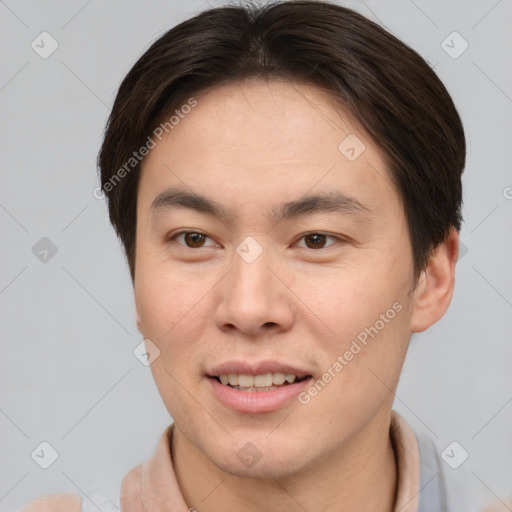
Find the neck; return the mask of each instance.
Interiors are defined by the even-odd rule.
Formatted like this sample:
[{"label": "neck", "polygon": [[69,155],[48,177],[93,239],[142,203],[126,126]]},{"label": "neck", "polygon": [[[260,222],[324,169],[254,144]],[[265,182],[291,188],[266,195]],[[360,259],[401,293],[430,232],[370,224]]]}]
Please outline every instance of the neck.
[{"label": "neck", "polygon": [[331,451],[328,457],[301,472],[279,480],[242,478],[221,471],[174,426],[171,449],[173,462],[179,486],[187,504],[201,512],[219,512],[229,510],[243,510],[247,512],[258,512],[263,509],[269,512],[286,510],[292,512],[350,512],[360,512],[371,510],[382,512],[394,512],[398,478],[395,457],[389,434],[390,410],[385,414],[381,411],[357,436],[338,448]]}]

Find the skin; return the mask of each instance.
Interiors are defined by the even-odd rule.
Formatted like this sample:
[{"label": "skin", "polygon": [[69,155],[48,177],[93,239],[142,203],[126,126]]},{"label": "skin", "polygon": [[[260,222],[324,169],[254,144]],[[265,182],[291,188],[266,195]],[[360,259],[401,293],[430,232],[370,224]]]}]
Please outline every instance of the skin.
[{"label": "skin", "polygon": [[[442,317],[451,302],[459,237],[455,229],[437,249],[416,288],[412,279],[412,253],[403,208],[380,150],[360,125],[324,92],[314,86],[274,80],[266,82],[252,80],[217,87],[194,97],[199,103],[148,155],[142,165],[137,204],[135,290],[138,330],[162,351],[151,367],[160,394],[175,423],[171,452],[178,482],[188,505],[202,512],[233,510],[256,511],[393,511],[398,473],[389,436],[390,412],[411,334],[423,331]],[[306,406],[295,400],[278,411],[257,414],[243,413],[228,409],[215,398],[205,375],[206,369],[223,361],[275,359],[304,367],[317,379],[349,348],[353,340],[398,301],[403,308]],[[272,223],[265,214],[278,204],[331,189],[352,195],[372,210],[366,218],[331,212],[313,213]],[[209,197],[233,211],[229,222],[185,207],[151,212],[151,202],[171,185]],[[367,147],[355,161],[349,161],[337,147],[350,134],[355,134]],[[236,253],[237,246],[251,235],[264,250],[250,265]],[[262,458],[249,469],[238,459],[237,452],[249,441],[261,452]],[[182,229],[207,235],[191,240],[181,236],[173,241],[169,238]],[[306,234],[327,234],[318,248],[308,244]]]}]

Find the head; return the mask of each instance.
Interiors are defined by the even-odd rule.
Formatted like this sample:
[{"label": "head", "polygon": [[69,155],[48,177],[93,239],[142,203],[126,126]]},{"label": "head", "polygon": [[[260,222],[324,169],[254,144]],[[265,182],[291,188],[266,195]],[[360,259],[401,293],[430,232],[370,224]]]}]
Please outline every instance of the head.
[{"label": "head", "polygon": [[[445,314],[452,295],[460,229],[465,142],[462,124],[449,94],[430,67],[418,54],[374,23],[351,10],[325,2],[290,1],[260,7],[227,7],[208,10],[170,30],[156,41],[136,63],[122,82],[110,117],[99,158],[102,186],[108,201],[110,219],[124,246],[133,282],[139,331],[161,351],[151,367],[160,393],[179,430],[196,450],[219,468],[241,475],[284,476],[309,469],[343,446],[356,442],[368,426],[387,420],[411,335],[426,329]],[[221,376],[231,374],[292,373],[305,380],[294,385],[293,400],[259,401],[246,391],[247,401],[233,405],[223,394]],[[245,465],[239,451],[251,442],[262,456],[256,465]]]}]

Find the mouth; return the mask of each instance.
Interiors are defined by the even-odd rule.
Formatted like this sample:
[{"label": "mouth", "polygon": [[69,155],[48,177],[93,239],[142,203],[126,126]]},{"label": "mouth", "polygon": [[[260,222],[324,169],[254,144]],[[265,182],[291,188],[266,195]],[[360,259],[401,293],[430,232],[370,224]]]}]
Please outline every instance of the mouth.
[{"label": "mouth", "polygon": [[212,395],[223,406],[238,413],[260,414],[273,412],[297,403],[297,397],[309,386],[313,380],[312,374],[291,373],[291,368],[287,368],[290,373],[277,371],[262,373],[222,373],[207,375]]},{"label": "mouth", "polygon": [[208,376],[221,384],[237,391],[250,392],[266,392],[275,390],[308,380],[313,377],[310,375],[300,376],[293,374],[287,374],[279,372],[254,375],[246,374],[223,374],[216,376]]}]

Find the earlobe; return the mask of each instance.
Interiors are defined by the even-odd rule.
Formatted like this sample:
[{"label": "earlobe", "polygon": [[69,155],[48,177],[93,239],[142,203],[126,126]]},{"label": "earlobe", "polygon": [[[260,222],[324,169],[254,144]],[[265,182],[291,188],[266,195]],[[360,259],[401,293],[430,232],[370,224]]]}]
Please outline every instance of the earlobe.
[{"label": "earlobe", "polygon": [[422,332],[439,320],[448,309],[453,293],[455,278],[455,268],[458,256],[459,242],[458,232],[453,227],[447,238],[437,247],[426,268],[422,273],[416,289],[410,326],[411,332]]},{"label": "earlobe", "polygon": [[136,311],[136,316],[137,328],[140,333],[143,334],[142,331],[142,326],[140,316],[137,310]]},{"label": "earlobe", "polygon": [[137,293],[137,288],[134,284],[133,293],[133,297],[136,316],[136,323],[138,332],[143,335],[141,317],[139,313],[138,301],[137,298],[138,298]]}]

